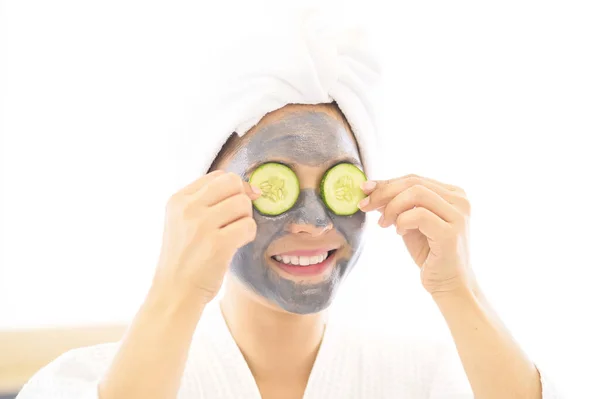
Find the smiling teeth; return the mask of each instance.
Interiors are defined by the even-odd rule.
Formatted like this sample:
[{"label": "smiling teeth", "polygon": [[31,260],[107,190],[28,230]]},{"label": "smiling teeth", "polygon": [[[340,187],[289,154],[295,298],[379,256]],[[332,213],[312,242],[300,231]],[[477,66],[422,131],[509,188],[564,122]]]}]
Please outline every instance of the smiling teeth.
[{"label": "smiling teeth", "polygon": [[283,256],[277,255],[273,257],[277,260],[282,263],[295,265],[306,266],[317,264],[323,262],[328,257],[328,253],[324,253],[319,255],[313,256]]}]

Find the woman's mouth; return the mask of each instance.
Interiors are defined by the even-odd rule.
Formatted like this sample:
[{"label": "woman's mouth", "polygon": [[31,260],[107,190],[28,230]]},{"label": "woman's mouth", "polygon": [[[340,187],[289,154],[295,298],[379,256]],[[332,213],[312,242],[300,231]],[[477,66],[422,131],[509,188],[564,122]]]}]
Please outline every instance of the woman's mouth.
[{"label": "woman's mouth", "polygon": [[331,250],[295,251],[273,256],[271,258],[278,267],[287,273],[298,276],[311,276],[320,274],[325,271],[328,267],[334,263],[337,249],[333,249]]}]

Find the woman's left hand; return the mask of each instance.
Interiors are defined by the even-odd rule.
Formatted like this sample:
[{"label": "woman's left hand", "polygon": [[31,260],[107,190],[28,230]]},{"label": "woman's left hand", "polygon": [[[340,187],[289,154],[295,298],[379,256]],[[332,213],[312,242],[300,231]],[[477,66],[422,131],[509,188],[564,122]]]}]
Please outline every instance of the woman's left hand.
[{"label": "woman's left hand", "polygon": [[365,212],[377,210],[382,214],[378,224],[384,228],[394,225],[398,235],[402,236],[409,253],[421,271],[421,281],[425,289],[433,295],[465,289],[476,290],[476,282],[470,266],[469,245],[469,230],[470,204],[463,189],[456,186],[441,183],[432,179],[410,174],[396,179],[363,183],[363,190],[368,196],[358,206]]}]

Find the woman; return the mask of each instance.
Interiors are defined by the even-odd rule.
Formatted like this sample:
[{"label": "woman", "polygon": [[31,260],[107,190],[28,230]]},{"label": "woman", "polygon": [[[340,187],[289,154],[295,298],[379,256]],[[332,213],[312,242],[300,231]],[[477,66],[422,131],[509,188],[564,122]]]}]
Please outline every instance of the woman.
[{"label": "woman", "polygon": [[[365,197],[356,205],[352,179],[364,172],[370,177],[374,158],[369,149],[374,135],[369,94],[378,69],[355,31],[328,37],[314,20],[299,18],[300,25],[281,19],[270,40],[252,40],[255,46],[242,46],[245,73],[244,79],[226,99],[222,114],[203,139],[203,175],[173,195],[168,203],[162,248],[152,287],[122,342],[72,350],[41,370],[22,390],[19,399],[52,398],[148,399],[237,398],[554,398],[558,396],[540,371],[515,342],[486,301],[470,269],[468,244],[469,202],[461,188],[414,174],[389,180],[367,180],[359,186]],[[328,316],[326,311],[343,281],[360,258],[367,212],[381,212],[380,227],[393,226],[421,271],[421,281],[445,319],[456,346],[435,346],[426,341],[383,340],[361,333]],[[342,173],[333,190],[329,185],[334,168]],[[215,300],[227,276],[222,299]],[[256,70],[248,64],[257,59]],[[259,180],[258,170],[267,174]]]}]

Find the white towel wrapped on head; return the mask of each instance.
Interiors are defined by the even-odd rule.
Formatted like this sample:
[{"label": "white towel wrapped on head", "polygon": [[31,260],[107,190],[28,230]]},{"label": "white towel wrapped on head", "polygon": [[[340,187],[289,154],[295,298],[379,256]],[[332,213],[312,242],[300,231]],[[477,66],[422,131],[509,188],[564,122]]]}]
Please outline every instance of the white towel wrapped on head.
[{"label": "white towel wrapped on head", "polygon": [[371,99],[380,76],[380,68],[368,45],[366,33],[361,27],[344,26],[338,15],[328,14],[312,9],[301,11],[291,9],[285,10],[277,9],[258,19],[250,19],[231,46],[225,46],[217,56],[223,67],[220,71],[228,77],[228,86],[218,93],[215,104],[216,112],[211,115],[196,142],[200,148],[191,149],[202,173],[206,173],[214,159],[229,136],[234,132],[242,136],[255,125],[268,113],[281,108],[288,104],[315,104],[336,102],[348,121],[357,140],[365,169],[368,174],[373,166],[373,148],[377,146],[375,119]]}]

